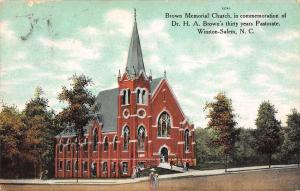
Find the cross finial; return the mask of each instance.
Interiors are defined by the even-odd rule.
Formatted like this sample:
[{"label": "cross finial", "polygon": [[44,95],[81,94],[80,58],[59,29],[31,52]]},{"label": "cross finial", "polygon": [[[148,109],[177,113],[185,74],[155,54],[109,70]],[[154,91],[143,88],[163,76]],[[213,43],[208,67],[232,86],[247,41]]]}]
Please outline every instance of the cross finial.
[{"label": "cross finial", "polygon": [[134,8],[134,20],[136,23],[136,8]]}]

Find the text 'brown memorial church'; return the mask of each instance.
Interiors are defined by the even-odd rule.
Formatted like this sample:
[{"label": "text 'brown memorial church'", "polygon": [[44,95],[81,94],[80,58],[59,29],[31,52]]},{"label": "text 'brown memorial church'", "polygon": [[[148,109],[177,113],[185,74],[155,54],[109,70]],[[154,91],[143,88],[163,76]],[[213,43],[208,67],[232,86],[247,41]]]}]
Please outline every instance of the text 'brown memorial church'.
[{"label": "text 'brown memorial church'", "polygon": [[[88,178],[97,177],[126,177],[131,176],[134,167],[149,168],[157,166],[161,163],[165,163],[171,160],[180,165],[186,162],[191,166],[196,165],[195,154],[195,145],[194,126],[190,124],[183,112],[165,76],[161,78],[152,79],[152,75],[146,75],[136,20],[135,18],[132,34],[125,73],[118,76],[118,88],[101,91],[96,98],[96,103],[99,107],[94,119],[89,122],[84,128],[85,132],[84,139],[80,142],[79,151],[77,151],[76,142],[76,135],[74,130],[68,128],[56,136],[57,142],[55,152],[55,177],[62,178],[79,177],[84,177]],[[77,152],[79,152],[79,159],[77,163]]]}]

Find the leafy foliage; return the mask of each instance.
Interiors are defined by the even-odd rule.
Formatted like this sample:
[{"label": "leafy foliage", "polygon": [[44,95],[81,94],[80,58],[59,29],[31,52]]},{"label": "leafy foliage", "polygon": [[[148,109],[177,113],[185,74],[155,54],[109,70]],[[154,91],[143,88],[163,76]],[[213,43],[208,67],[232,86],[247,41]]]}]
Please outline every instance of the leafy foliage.
[{"label": "leafy foliage", "polygon": [[62,90],[58,97],[59,100],[68,104],[68,106],[62,110],[59,114],[59,119],[61,119],[61,123],[65,124],[65,125],[74,127],[76,131],[81,135],[83,135],[83,127],[87,124],[91,117],[89,114],[91,108],[94,103],[96,97],[92,95],[92,93],[86,88],[92,84],[92,80],[84,75],[79,75],[79,76],[75,74],[70,78],[71,82],[71,88],[67,89],[66,87],[62,87]]},{"label": "leafy foliage", "polygon": [[210,119],[208,123],[208,129],[211,141],[210,147],[221,147],[221,154],[224,155],[230,154],[233,150],[236,139],[238,134],[238,130],[234,129],[237,124],[234,118],[235,118],[235,114],[233,112],[232,103],[230,99],[226,97],[225,93],[219,93],[215,98],[215,102],[207,103],[204,110],[208,110],[208,115],[206,116]]},{"label": "leafy foliage", "polygon": [[300,155],[300,113],[295,109],[293,109],[291,114],[288,115],[287,122],[286,132],[283,146],[285,151],[292,154],[297,154],[298,162],[299,165]]},{"label": "leafy foliage", "polygon": [[[0,175],[2,177],[17,177],[21,175],[16,170],[19,166],[18,160],[21,158],[21,154],[19,146],[21,145],[23,137],[24,125],[21,119],[22,115],[15,106],[2,105],[2,109],[0,113],[0,166],[1,164]],[[3,170],[5,166],[5,174]]]},{"label": "leafy foliage", "polygon": [[34,177],[39,176],[40,172],[44,170],[48,170],[52,173],[54,158],[53,154],[55,141],[54,137],[58,131],[55,125],[54,120],[54,111],[49,110],[48,101],[46,98],[42,97],[43,93],[42,89],[39,86],[36,90],[35,95],[30,101],[26,103],[24,111],[24,115],[23,120],[26,127],[25,137],[22,150],[27,152],[24,152],[24,157],[33,164],[34,170]]},{"label": "leafy foliage", "polygon": [[255,123],[257,127],[255,134],[256,140],[256,147],[260,153],[272,154],[276,152],[279,147],[282,143],[282,135],[280,129],[281,129],[280,122],[275,117],[276,112],[274,105],[273,105],[268,101],[264,101],[259,107],[258,111],[258,115]]}]

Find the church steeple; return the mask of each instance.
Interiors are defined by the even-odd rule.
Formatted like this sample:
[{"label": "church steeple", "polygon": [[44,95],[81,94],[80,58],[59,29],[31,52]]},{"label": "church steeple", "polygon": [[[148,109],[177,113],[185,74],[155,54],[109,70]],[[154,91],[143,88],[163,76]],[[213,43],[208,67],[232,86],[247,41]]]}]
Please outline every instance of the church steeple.
[{"label": "church steeple", "polygon": [[131,77],[135,77],[139,75],[143,72],[145,73],[145,68],[144,66],[142,53],[139,36],[137,27],[136,16],[136,9],[134,9],[134,24],[132,33],[131,40],[129,48],[127,62],[126,66],[126,70],[125,72]]}]

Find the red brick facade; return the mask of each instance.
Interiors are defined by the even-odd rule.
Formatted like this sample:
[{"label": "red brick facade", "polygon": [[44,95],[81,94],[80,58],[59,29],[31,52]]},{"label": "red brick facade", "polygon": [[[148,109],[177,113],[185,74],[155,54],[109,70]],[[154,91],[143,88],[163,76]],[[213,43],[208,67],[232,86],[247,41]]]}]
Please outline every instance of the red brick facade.
[{"label": "red brick facade", "polygon": [[[195,138],[193,125],[189,123],[182,111],[175,96],[170,87],[166,78],[160,78],[155,88],[151,90],[151,85],[152,77],[147,75],[143,72],[133,78],[126,72],[118,77],[118,96],[117,103],[116,131],[103,131],[103,126],[106,126],[101,121],[94,119],[85,136],[88,139],[80,142],[78,168],[78,177],[83,178],[102,177],[100,178],[126,177],[131,176],[134,167],[139,166],[147,168],[158,166],[160,162],[168,162],[171,160],[180,165],[184,162],[188,162],[192,166],[196,164],[195,155]],[[66,178],[77,177],[76,162],[76,153],[75,136],[57,136],[57,142],[55,152],[55,177],[60,178]]]}]

